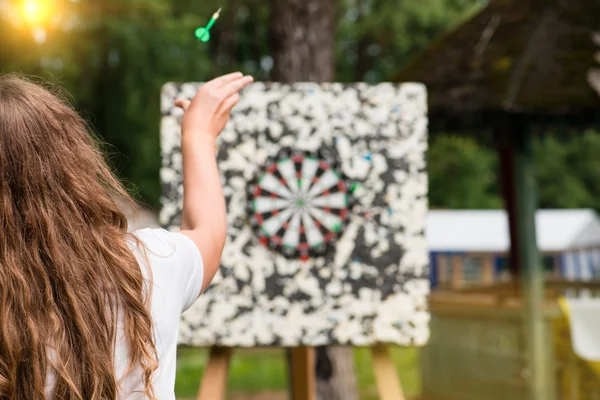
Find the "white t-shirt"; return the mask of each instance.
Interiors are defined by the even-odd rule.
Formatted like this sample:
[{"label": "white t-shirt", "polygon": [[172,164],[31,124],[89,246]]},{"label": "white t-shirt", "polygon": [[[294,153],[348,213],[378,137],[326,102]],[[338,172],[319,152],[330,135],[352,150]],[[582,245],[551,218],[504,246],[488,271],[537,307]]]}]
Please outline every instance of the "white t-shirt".
[{"label": "white t-shirt", "polygon": [[[160,400],[175,400],[174,390],[176,370],[176,358],[180,317],[197,299],[202,287],[204,275],[203,261],[199,250],[193,241],[185,235],[160,229],[142,229],[134,233],[144,245],[152,276],[148,276],[148,267],[142,251],[136,245],[132,248],[146,278],[152,282],[152,292],[151,313],[154,325],[155,344],[159,361],[159,365],[153,376],[153,385],[156,397]],[[135,392],[143,389],[141,375],[136,370],[121,382],[122,395],[119,400],[143,399],[142,395]],[[122,376],[129,362],[129,347],[127,341],[121,335],[121,325],[119,325],[115,358],[117,377]]]},{"label": "white t-shirt", "polygon": [[[134,232],[145,247],[145,258],[143,249],[131,242],[130,247],[138,260],[144,276],[152,286],[151,314],[154,326],[155,345],[159,361],[158,369],[153,373],[153,386],[156,398],[160,400],[175,400],[174,389],[176,370],[176,358],[180,318],[181,314],[191,306],[198,297],[203,283],[204,269],[202,258],[198,248],[190,238],[179,233],[174,233],[159,229],[144,229]],[[124,334],[121,314],[117,328],[117,340],[115,352],[115,369],[117,378],[121,380],[119,400],[144,400],[141,368],[134,369],[127,377],[122,378],[129,362],[129,344]],[[47,398],[51,399],[55,379],[54,374],[50,372],[47,381]]]}]

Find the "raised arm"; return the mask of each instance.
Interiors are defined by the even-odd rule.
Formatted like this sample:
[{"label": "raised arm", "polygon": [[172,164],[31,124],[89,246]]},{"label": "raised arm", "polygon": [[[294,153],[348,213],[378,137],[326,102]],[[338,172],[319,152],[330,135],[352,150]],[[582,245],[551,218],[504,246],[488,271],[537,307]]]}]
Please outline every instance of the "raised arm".
[{"label": "raised arm", "polygon": [[192,239],[202,254],[204,269],[204,280],[202,291],[208,286],[219,268],[221,255],[226,239],[226,207],[216,160],[215,147],[217,138],[229,120],[231,108],[239,101],[239,91],[253,81],[252,77],[244,76],[239,72],[220,77],[203,85],[192,101],[182,100],[176,101],[176,105],[185,110],[182,123],[182,141],[184,193],[181,233]]}]

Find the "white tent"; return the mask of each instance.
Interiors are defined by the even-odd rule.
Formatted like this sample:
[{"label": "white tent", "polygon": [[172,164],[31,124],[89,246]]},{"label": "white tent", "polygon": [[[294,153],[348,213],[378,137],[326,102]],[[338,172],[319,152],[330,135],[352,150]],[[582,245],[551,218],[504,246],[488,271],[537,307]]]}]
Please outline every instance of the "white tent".
[{"label": "white tent", "polygon": [[[503,210],[431,210],[427,218],[426,233],[427,241],[430,251],[443,252],[482,252],[499,253],[508,251],[510,242],[507,213]],[[539,210],[536,215],[536,225],[538,246],[541,252],[563,252],[571,250],[595,247],[600,247],[600,219],[594,210]]]}]

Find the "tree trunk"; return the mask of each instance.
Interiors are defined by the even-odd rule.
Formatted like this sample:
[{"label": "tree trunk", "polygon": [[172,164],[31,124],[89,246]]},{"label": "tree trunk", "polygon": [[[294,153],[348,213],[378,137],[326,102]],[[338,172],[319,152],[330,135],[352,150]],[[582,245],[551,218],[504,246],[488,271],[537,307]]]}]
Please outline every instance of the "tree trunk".
[{"label": "tree trunk", "polygon": [[[288,83],[299,82],[333,82],[335,75],[335,38],[337,18],[337,0],[272,0],[271,29],[271,42],[274,65],[272,76],[273,81]],[[319,347],[316,351],[317,400],[358,400],[358,393],[354,367],[353,352],[351,348],[339,347]],[[287,352],[290,375],[294,373],[290,360],[290,351]]]},{"label": "tree trunk", "polygon": [[272,74],[272,80],[280,82],[297,82],[301,81],[320,82],[332,82],[335,74],[335,35],[337,19],[337,0],[272,0],[271,27],[271,43],[274,60],[274,68]]}]

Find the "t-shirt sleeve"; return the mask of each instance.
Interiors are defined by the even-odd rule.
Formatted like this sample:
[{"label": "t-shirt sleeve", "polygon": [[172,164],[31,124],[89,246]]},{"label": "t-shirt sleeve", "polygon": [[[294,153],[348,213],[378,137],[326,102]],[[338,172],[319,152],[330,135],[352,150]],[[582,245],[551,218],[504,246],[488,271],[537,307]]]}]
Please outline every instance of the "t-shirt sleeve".
[{"label": "t-shirt sleeve", "polygon": [[171,233],[176,241],[176,252],[180,261],[182,283],[183,303],[183,307],[182,311],[188,310],[197,299],[201,291],[204,278],[204,266],[201,254],[195,243],[188,237],[180,233]]},{"label": "t-shirt sleeve", "polygon": [[185,311],[191,307],[200,294],[204,278],[204,268],[202,256],[196,244],[188,237],[180,233],[170,232],[163,229],[146,229],[135,232],[146,246],[151,266],[155,274],[154,278],[162,279],[157,276],[157,268],[161,269],[161,277],[172,282],[172,290],[178,290],[171,295],[180,296],[181,312]]}]

